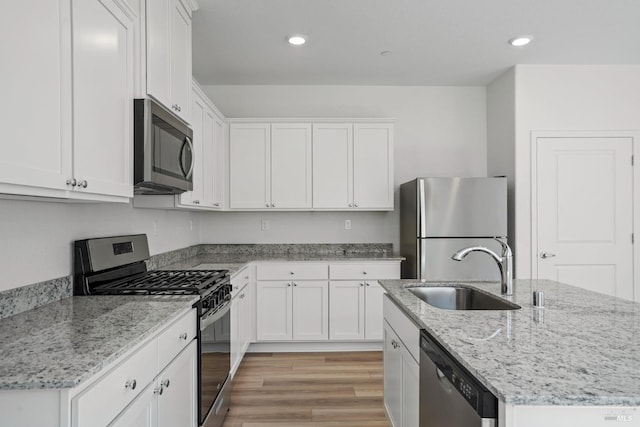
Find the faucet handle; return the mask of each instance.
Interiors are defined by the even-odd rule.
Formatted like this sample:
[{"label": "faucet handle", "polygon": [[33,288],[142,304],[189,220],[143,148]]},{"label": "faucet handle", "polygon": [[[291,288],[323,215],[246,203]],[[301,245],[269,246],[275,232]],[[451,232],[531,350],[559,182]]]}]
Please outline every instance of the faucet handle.
[{"label": "faucet handle", "polygon": [[495,237],[494,236],[494,240],[496,240],[502,247],[502,252],[501,256],[504,257],[512,257],[513,255],[512,251],[508,244],[504,241],[499,238]]}]

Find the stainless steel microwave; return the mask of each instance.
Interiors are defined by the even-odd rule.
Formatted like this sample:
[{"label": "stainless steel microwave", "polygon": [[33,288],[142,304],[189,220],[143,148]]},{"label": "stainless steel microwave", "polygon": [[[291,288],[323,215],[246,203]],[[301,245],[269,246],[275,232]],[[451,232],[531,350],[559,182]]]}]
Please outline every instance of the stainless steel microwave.
[{"label": "stainless steel microwave", "polygon": [[193,132],[186,123],[155,101],[149,98],[134,100],[134,194],[179,194],[193,189],[193,169],[194,165]]}]

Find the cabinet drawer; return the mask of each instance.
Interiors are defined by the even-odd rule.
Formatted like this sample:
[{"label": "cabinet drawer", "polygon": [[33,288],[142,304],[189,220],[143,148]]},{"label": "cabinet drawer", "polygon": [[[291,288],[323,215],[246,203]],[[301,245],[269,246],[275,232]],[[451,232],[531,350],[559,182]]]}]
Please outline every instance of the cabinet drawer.
[{"label": "cabinet drawer", "polygon": [[[153,340],[99,380],[77,397],[72,400],[73,422],[74,427],[80,427],[94,425],[107,425],[153,380],[158,370],[156,362],[158,349],[157,340]],[[135,388],[132,384],[135,380]],[[127,382],[131,385],[126,387]]]},{"label": "cabinet drawer", "polygon": [[322,263],[310,263],[295,262],[291,263],[271,263],[259,264],[257,267],[257,280],[291,280],[295,279],[302,280],[313,280],[328,279],[328,264]]},{"label": "cabinet drawer", "polygon": [[250,267],[245,267],[245,268],[232,275],[231,279],[232,289],[234,295],[239,291],[243,289],[245,286],[249,284],[251,275]]},{"label": "cabinet drawer", "polygon": [[417,362],[419,360],[420,352],[419,346],[420,338],[420,333],[419,329],[389,297],[385,294],[383,297],[383,312],[384,318],[389,324],[401,340],[408,351]]},{"label": "cabinet drawer", "polygon": [[158,365],[161,370],[185,347],[196,337],[196,310],[193,309],[166,329],[158,338]]},{"label": "cabinet drawer", "polygon": [[384,263],[372,262],[370,263],[340,263],[330,264],[330,278],[333,280],[353,280],[364,279],[368,280],[387,279],[400,279],[400,266],[398,262],[386,262]]}]

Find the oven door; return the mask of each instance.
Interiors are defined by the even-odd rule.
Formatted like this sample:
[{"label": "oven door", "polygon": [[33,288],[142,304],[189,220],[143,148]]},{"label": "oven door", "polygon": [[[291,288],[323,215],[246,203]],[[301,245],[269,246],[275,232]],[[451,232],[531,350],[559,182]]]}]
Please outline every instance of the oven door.
[{"label": "oven door", "polygon": [[[218,414],[223,420],[229,402],[226,396],[220,394],[224,387],[230,371],[230,326],[231,318],[230,313],[231,303],[230,298],[211,315],[205,315],[200,322],[200,349],[199,380],[200,413],[199,425],[203,425],[215,403],[215,414],[211,413],[211,418]],[[207,426],[216,424],[208,421]]]}]

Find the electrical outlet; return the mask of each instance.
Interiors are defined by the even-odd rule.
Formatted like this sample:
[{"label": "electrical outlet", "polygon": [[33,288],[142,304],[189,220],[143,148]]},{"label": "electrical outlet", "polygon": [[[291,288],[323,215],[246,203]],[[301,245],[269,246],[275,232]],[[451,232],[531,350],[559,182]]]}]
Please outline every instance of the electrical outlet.
[{"label": "electrical outlet", "polygon": [[352,226],[351,220],[350,219],[346,219],[344,223],[344,229],[347,230],[351,230]]},{"label": "electrical outlet", "polygon": [[268,231],[269,229],[269,220],[263,220],[265,219],[261,220],[261,230],[264,231]]}]

